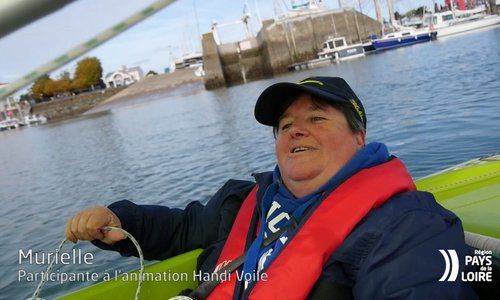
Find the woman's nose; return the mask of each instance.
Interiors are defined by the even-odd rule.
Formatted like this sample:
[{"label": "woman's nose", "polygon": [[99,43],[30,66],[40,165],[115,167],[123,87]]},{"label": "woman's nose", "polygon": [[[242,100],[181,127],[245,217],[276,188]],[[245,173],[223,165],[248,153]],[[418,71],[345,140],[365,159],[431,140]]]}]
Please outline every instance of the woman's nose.
[{"label": "woman's nose", "polygon": [[290,134],[292,138],[299,138],[307,135],[308,133],[307,129],[302,125],[300,124],[294,124],[290,130]]}]

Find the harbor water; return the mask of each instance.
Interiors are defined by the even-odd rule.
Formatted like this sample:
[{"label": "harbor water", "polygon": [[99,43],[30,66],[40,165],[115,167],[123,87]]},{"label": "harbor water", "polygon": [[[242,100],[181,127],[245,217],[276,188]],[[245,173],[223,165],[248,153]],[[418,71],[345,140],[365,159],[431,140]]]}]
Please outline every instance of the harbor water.
[{"label": "harbor water", "polygon": [[[62,239],[66,220],[79,210],[90,205],[107,205],[117,200],[128,199],[140,204],[158,204],[181,208],[191,201],[206,202],[228,178],[251,179],[251,173],[272,169],[275,164],[273,130],[257,123],[253,115],[253,108],[257,97],[264,88],[277,81],[296,81],[312,75],[340,76],[345,78],[364,102],[368,120],[367,140],[385,142],[391,152],[405,162],[415,179],[470,159],[500,151],[500,27],[498,27],[381,53],[323,68],[294,73],[213,91],[205,91],[202,85],[190,85],[167,93],[129,101],[108,111],[62,122],[0,133],[0,222],[2,230],[0,246],[0,299],[25,299],[33,293],[38,281],[23,274],[45,271],[46,264],[31,264],[26,259],[19,263],[19,251],[52,252]],[[130,271],[138,266],[137,258],[125,258],[115,253],[98,250],[86,241],[66,246],[65,251],[77,249],[94,254],[92,264],[57,265],[53,271],[60,274],[90,272],[99,274]],[[49,282],[40,296],[48,299],[88,285],[93,281],[75,281],[63,283]]]}]

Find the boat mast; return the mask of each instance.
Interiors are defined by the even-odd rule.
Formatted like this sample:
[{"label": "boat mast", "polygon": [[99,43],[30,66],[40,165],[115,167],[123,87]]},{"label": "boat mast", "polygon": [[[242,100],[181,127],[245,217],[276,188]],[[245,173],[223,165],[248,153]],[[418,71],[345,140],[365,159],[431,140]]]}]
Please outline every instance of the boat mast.
[{"label": "boat mast", "polygon": [[389,13],[390,23],[392,26],[396,27],[395,24],[396,24],[394,12],[393,4],[392,0],[387,0],[387,4]]},{"label": "boat mast", "polygon": [[382,18],[380,5],[379,0],[374,0],[375,9],[376,13],[376,17],[377,21],[381,23],[382,24],[383,24],[383,20]]},{"label": "boat mast", "polygon": [[199,20],[197,12],[196,0],[193,0],[193,8],[196,21],[197,31],[198,38],[200,41],[202,37],[200,31]]},{"label": "boat mast", "polygon": [[450,0],[451,10],[453,15],[453,19],[457,18],[456,17],[455,6],[455,2],[454,0]]},{"label": "boat mast", "polygon": [[334,37],[337,37],[338,36],[337,32],[334,18],[334,14],[333,13],[329,16],[331,16],[333,29],[334,31]]},{"label": "boat mast", "polygon": [[254,0],[254,5],[256,10],[257,18],[259,23],[259,27],[263,26],[262,25],[262,18],[261,18],[259,6],[257,0]]},{"label": "boat mast", "polygon": [[377,21],[381,24],[381,29],[383,35],[384,33],[384,25],[381,13],[381,10],[379,0],[374,0],[374,4],[375,8]]},{"label": "boat mast", "polygon": [[[360,43],[362,42],[361,35],[360,36],[360,31],[357,17],[357,13],[355,9],[354,8],[352,9],[355,21],[355,23],[357,31],[358,38]],[[361,4],[359,4],[360,8],[361,11]],[[359,2],[359,0],[358,0],[358,4]]]},{"label": "boat mast", "polygon": [[[363,16],[360,17],[362,17],[363,31],[363,35],[366,36],[366,30],[365,21]],[[360,11],[360,14],[363,15],[362,7],[361,4],[361,0],[358,0],[359,7]],[[361,39],[360,37],[360,41],[361,43]]]}]

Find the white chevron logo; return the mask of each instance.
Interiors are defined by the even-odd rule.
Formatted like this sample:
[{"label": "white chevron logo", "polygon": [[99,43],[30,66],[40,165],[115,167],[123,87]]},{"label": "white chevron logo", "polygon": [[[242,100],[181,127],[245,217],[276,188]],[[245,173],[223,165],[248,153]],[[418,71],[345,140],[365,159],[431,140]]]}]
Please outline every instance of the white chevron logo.
[{"label": "white chevron logo", "polygon": [[459,269],[459,263],[458,256],[455,250],[450,249],[446,250],[439,250],[439,251],[442,255],[445,261],[445,270],[442,276],[439,280],[440,281],[455,281],[458,275]]}]

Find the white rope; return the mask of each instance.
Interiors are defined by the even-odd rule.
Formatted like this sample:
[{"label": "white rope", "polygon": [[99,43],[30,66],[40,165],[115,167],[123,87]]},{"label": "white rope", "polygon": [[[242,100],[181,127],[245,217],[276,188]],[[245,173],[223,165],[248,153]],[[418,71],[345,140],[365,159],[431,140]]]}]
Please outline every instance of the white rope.
[{"label": "white rope", "polygon": [[[125,230],[121,228],[111,226],[107,226],[102,229],[107,231],[114,230],[118,230],[122,232],[126,237],[130,239],[135,246],[139,255],[140,265],[138,284],[135,295],[135,300],[139,300],[140,291],[142,286],[144,269],[144,259],[142,250],[139,244],[135,238],[131,234]],[[54,263],[56,259],[56,255],[49,264],[44,275],[41,280],[31,299],[33,300],[40,299],[38,296],[48,277],[50,273]],[[67,239],[63,239],[59,245],[56,250],[56,254],[59,253],[64,245],[67,241]]]},{"label": "white rope", "polygon": [[[42,276],[42,278],[39,284],[32,297],[33,300],[38,299],[39,299],[38,296],[42,288],[45,283],[45,278],[49,276],[48,275],[50,272],[56,259],[56,256],[54,256],[54,258],[49,264],[45,273],[45,276]],[[59,245],[56,250],[56,254],[60,252],[63,246],[67,241],[67,239],[63,239]]]}]

